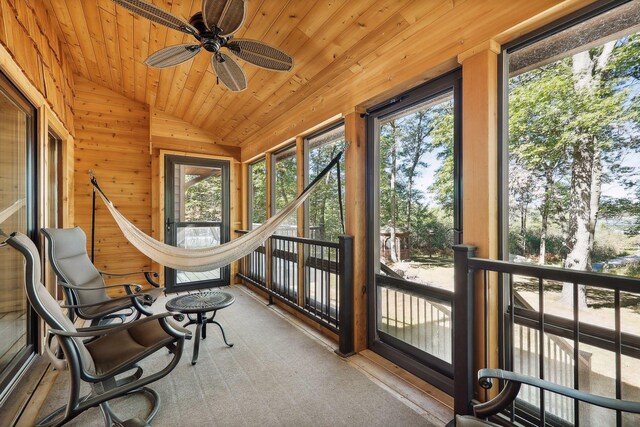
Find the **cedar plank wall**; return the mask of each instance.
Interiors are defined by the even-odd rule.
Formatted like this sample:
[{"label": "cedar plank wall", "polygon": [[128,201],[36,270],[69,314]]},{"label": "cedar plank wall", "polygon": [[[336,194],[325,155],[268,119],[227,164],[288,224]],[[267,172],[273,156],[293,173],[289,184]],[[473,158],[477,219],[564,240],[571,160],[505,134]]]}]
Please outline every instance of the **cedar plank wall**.
[{"label": "cedar plank wall", "polygon": [[0,42],[8,51],[27,78],[42,95],[69,132],[74,134],[74,116],[73,112],[74,82],[72,64],[67,55],[57,31],[57,24],[51,14],[47,12],[40,0],[0,0]]},{"label": "cedar plank wall", "polygon": [[[158,239],[163,240],[160,214],[163,207],[160,190],[161,175],[159,169],[160,150],[170,150],[185,155],[202,155],[232,157],[231,172],[232,199],[231,204],[232,230],[239,228],[240,201],[234,195],[239,190],[240,148],[216,144],[212,134],[169,115],[150,111],[148,105],[130,99],[76,75],[75,209],[75,225],[81,226],[87,235],[87,250],[90,251],[92,197],[88,174],[89,169],[93,170],[101,187],[122,213],[144,232]],[[162,272],[157,265],[129,244],[99,197],[96,203],[96,242],[95,263],[98,269],[113,272],[123,272],[147,270]],[[146,285],[143,275],[137,275],[126,280]],[[112,278],[108,283],[122,283],[124,279]],[[122,290],[114,289],[110,294],[119,294]]]},{"label": "cedar plank wall", "polygon": [[[106,88],[76,76],[76,106],[75,183],[75,225],[81,226],[87,235],[87,250],[90,252],[92,193],[88,175],[89,168],[93,170],[101,187],[122,213],[145,233],[151,234],[151,156],[149,152],[150,133],[149,129],[150,117],[148,106],[120,95]],[[98,269],[111,272],[122,272],[151,270],[151,261],[128,243],[102,201],[97,197],[96,206],[96,240],[95,263]],[[143,275],[126,277],[126,281],[145,284]],[[108,279],[108,283],[123,283],[123,278]]]}]

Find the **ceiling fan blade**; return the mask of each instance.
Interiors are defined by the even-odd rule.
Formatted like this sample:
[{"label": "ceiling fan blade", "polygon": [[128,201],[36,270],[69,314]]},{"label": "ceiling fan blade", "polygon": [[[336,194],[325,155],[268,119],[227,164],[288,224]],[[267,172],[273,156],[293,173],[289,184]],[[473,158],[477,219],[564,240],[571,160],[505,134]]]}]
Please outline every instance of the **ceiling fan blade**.
[{"label": "ceiling fan blade", "polygon": [[218,52],[218,54],[212,57],[212,65],[218,78],[226,87],[232,91],[237,92],[244,91],[247,87],[247,82],[246,77],[242,69],[234,59],[222,52]]},{"label": "ceiling fan blade", "polygon": [[204,20],[209,29],[213,30],[216,26],[220,31],[220,36],[227,36],[237,31],[242,25],[245,19],[246,9],[246,4],[245,0],[203,0],[202,11]]},{"label": "ceiling fan blade", "polygon": [[235,39],[226,44],[227,48],[238,57],[256,66],[270,70],[279,71],[290,71],[293,67],[294,60],[291,56],[276,48],[262,42],[246,39]]},{"label": "ceiling fan blade", "polygon": [[142,0],[112,0],[117,4],[138,15],[157,23],[173,29],[194,35],[194,36],[198,34],[197,30],[187,22],[181,18],[175,16],[154,5]]},{"label": "ceiling fan blade", "polygon": [[150,67],[159,68],[165,68],[177,65],[187,61],[196,55],[201,50],[201,46],[196,44],[180,44],[167,47],[159,50],[148,57],[144,63]]}]

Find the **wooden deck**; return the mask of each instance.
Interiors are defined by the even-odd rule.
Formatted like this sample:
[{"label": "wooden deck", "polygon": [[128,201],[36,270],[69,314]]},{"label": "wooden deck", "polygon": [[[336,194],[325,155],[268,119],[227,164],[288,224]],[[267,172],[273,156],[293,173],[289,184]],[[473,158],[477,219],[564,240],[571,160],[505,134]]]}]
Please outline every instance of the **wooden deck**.
[{"label": "wooden deck", "polygon": [[177,271],[177,283],[184,283],[202,281],[220,279],[220,269],[213,270],[204,272],[195,272]]}]

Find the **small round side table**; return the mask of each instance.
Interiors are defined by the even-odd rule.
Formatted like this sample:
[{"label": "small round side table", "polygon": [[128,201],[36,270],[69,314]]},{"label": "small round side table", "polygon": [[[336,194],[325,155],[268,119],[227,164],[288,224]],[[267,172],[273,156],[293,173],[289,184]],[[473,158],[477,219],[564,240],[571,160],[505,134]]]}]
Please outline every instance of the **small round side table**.
[{"label": "small round side table", "polygon": [[[226,292],[218,291],[203,292],[179,296],[167,302],[166,307],[167,311],[178,312],[187,315],[188,319],[184,326],[197,324],[192,362],[192,366],[197,363],[199,352],[200,339],[206,339],[206,327],[207,323],[212,323],[217,325],[221,330],[224,342],[228,347],[232,347],[234,343],[228,343],[223,329],[220,323],[214,320],[216,314],[218,310],[225,308],[232,304],[235,300],[234,296]],[[210,317],[205,314],[212,312]],[[196,318],[191,316],[195,314]]]}]

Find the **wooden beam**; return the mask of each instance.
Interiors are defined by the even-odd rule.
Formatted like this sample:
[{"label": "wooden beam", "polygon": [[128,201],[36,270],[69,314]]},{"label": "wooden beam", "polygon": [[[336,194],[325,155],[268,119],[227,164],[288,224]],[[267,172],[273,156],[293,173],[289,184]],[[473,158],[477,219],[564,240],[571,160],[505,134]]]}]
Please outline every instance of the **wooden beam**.
[{"label": "wooden beam", "polygon": [[[498,109],[498,59],[495,47],[492,43],[487,48],[462,57],[463,81],[462,97],[463,101],[463,147],[462,151],[463,185],[463,243],[476,246],[478,257],[493,259],[498,257],[499,240],[498,227],[498,151],[497,147],[498,131],[497,113]],[[497,331],[498,321],[496,309],[489,312],[489,340],[490,344],[488,366],[484,364],[485,344],[481,338],[477,340],[475,359],[476,367],[497,367],[498,360]],[[477,289],[475,305],[475,337],[482,337],[484,333],[484,307],[485,295],[483,289]],[[489,307],[498,307],[498,288],[496,275],[490,275],[488,288]]]},{"label": "wooden beam", "polygon": [[345,116],[345,139],[349,146],[345,154],[345,224],[346,234],[353,236],[353,276],[352,281],[354,300],[354,348],[357,353],[367,348],[367,301],[365,293],[367,278],[366,216],[366,173],[365,169],[366,161],[366,131],[365,120],[360,113],[354,112]]}]

